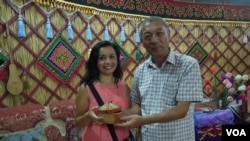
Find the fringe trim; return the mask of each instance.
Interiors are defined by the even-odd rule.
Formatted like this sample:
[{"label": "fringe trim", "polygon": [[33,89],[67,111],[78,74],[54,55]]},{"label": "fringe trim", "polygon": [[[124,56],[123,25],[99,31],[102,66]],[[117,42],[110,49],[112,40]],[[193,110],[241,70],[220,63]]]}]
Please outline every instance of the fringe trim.
[{"label": "fringe trim", "polygon": [[[86,6],[60,0],[32,0],[42,5],[51,6],[49,7],[55,8],[55,7],[70,11],[78,11],[82,12],[86,14],[91,14],[95,15],[106,16],[110,18],[116,18],[124,20],[130,20],[138,22],[143,21],[147,16],[132,14],[125,13],[112,11],[98,9],[98,8]],[[167,22],[171,23],[169,24],[186,25],[199,25],[204,26],[208,25],[219,26],[223,26],[236,27],[236,26],[245,28],[250,26],[250,23],[248,22],[234,21],[222,21],[202,20],[189,20],[177,19],[173,19],[165,18]]]}]

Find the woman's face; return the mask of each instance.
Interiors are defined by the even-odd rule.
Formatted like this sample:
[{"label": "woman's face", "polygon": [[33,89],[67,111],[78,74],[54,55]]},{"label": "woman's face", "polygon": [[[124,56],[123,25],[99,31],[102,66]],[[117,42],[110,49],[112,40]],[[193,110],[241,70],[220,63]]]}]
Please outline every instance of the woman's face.
[{"label": "woman's face", "polygon": [[102,47],[99,51],[99,55],[97,65],[98,70],[99,68],[100,74],[108,75],[112,75],[115,70],[116,69],[118,64],[117,59],[116,53],[112,46],[105,46],[107,47]]}]

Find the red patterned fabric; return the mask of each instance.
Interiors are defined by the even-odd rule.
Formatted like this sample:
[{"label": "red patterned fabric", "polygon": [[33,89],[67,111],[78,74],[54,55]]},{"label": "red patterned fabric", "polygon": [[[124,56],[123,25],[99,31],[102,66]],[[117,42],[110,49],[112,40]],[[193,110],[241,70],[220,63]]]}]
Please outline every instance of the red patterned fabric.
[{"label": "red patterned fabric", "polygon": [[75,115],[75,101],[73,100],[64,100],[60,101],[53,103],[49,105],[51,110],[51,114],[52,118],[57,119],[61,119],[65,121],[68,119],[66,118],[71,118],[73,117],[74,119]]},{"label": "red patterned fabric", "polygon": [[[12,132],[22,131],[36,127],[38,123],[46,119],[45,110],[44,111],[44,106],[39,104],[31,104],[29,105],[23,105],[15,107],[5,108],[0,109],[0,132],[6,131],[11,133]],[[60,101],[50,104],[52,105],[49,105],[51,113],[51,117],[54,119],[59,119],[63,120],[66,124],[66,135],[62,136],[58,128],[52,125],[45,128],[45,132],[47,137],[49,141],[78,141],[78,132],[75,126],[74,115],[75,108],[75,104],[74,100],[62,100],[64,101]]]},{"label": "red patterned fabric", "polygon": [[44,119],[45,119],[45,114],[43,106],[41,105],[35,104],[37,105],[31,104],[33,105],[25,105],[9,108],[4,108],[0,109],[0,130],[6,130],[14,132],[14,131],[18,131],[25,130],[31,128],[32,128],[40,121]]}]

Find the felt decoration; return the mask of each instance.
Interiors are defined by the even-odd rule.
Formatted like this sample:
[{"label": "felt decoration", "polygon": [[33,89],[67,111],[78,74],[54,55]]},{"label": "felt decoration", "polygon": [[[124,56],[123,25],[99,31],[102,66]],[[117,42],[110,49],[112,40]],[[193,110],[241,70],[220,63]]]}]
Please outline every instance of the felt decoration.
[{"label": "felt decoration", "polygon": [[83,63],[82,55],[74,49],[70,43],[63,37],[61,33],[57,33],[57,34],[52,40],[45,51],[43,52],[39,58],[38,62],[38,66],[47,74],[59,82],[61,85],[66,86],[68,85],[78,70],[82,65]]},{"label": "felt decoration", "polygon": [[139,47],[137,47],[136,52],[136,59],[138,62],[141,58],[141,53]]},{"label": "felt decoration", "polygon": [[110,40],[109,35],[108,28],[106,24],[104,32],[104,39],[105,41],[109,41]]},{"label": "felt decoration", "polygon": [[192,45],[185,53],[186,54],[193,57],[198,60],[199,64],[202,64],[206,59],[209,55],[207,51],[203,48],[199,41],[197,41],[199,40],[195,41]]},{"label": "felt decoration", "polygon": [[119,58],[120,64],[123,70],[124,68],[128,63],[130,58],[130,57],[129,53],[114,39],[113,38],[113,43],[119,47],[120,51],[120,57]]},{"label": "felt decoration", "polygon": [[248,43],[248,38],[246,32],[243,36],[243,43]]},{"label": "felt decoration", "polygon": [[18,16],[18,29],[17,27],[18,31],[17,30],[18,34],[18,37],[22,37],[20,38],[26,37],[25,26],[22,15],[20,13]]},{"label": "felt decoration", "polygon": [[87,26],[86,37],[88,41],[91,41],[92,39],[92,31],[91,30],[89,22]]},{"label": "felt decoration", "polygon": [[135,38],[135,42],[138,43],[140,43],[140,37],[139,32],[137,27],[136,29]]},{"label": "felt decoration", "polygon": [[70,20],[68,21],[67,34],[69,40],[73,39],[73,31],[72,26]]},{"label": "felt decoration", "polygon": [[126,40],[125,35],[124,27],[122,25],[121,30],[120,37],[120,41],[123,42]]},{"label": "felt decoration", "polygon": [[51,39],[53,38],[53,31],[50,20],[51,19],[47,18],[46,23],[46,38]]}]

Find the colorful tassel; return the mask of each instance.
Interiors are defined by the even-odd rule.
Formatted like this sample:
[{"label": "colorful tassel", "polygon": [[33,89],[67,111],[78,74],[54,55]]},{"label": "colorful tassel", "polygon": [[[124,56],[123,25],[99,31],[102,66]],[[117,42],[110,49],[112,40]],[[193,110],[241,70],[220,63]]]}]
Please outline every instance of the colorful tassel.
[{"label": "colorful tassel", "polygon": [[120,41],[123,42],[126,40],[125,35],[124,27],[122,25],[121,30],[120,37]]},{"label": "colorful tassel", "polygon": [[68,22],[67,32],[68,38],[69,40],[73,39],[73,31],[70,20]]},{"label": "colorful tassel", "polygon": [[140,43],[140,37],[139,32],[137,27],[135,35],[135,41],[136,43]]},{"label": "colorful tassel", "polygon": [[243,43],[248,43],[248,39],[247,34],[244,34],[243,37]]},{"label": "colorful tassel", "polygon": [[105,41],[109,41],[110,39],[109,38],[109,34],[107,26],[105,26],[104,35],[104,39]]},{"label": "colorful tassel", "polygon": [[91,41],[92,39],[92,34],[89,22],[87,26],[86,37],[88,41]]},{"label": "colorful tassel", "polygon": [[48,39],[52,39],[53,37],[53,31],[50,20],[51,19],[47,18],[46,23],[46,38]]},{"label": "colorful tassel", "polygon": [[141,53],[139,47],[137,47],[136,52],[136,59],[138,62],[141,58]]},{"label": "colorful tassel", "polygon": [[22,37],[20,38],[26,37],[25,27],[22,15],[20,13],[18,16],[18,37]]}]

